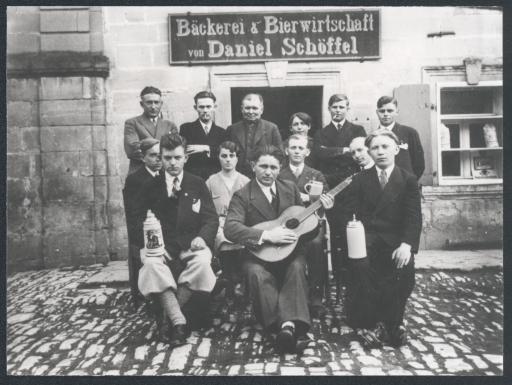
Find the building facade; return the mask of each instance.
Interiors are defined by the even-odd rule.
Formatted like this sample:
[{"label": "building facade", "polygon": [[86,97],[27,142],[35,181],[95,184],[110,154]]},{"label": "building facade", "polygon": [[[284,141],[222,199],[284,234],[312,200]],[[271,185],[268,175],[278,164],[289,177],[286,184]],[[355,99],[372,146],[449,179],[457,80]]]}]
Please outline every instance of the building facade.
[{"label": "building facade", "polygon": [[[8,265],[10,270],[97,263],[126,258],[127,243],[122,194],[128,163],[123,148],[123,124],[127,118],[140,114],[138,93],[145,85],[154,85],[163,91],[163,117],[178,124],[194,120],[193,97],[199,90],[211,90],[217,97],[216,124],[225,127],[238,118],[240,99],[244,92],[254,90],[262,93],[266,100],[264,118],[275,121],[283,131],[292,112],[304,110],[312,115],[315,129],[329,123],[327,100],[332,93],[346,93],[350,99],[349,119],[363,125],[368,133],[377,128],[376,101],[382,95],[395,95],[399,104],[399,122],[418,129],[425,153],[426,169],[421,179],[423,219],[422,248],[501,246],[503,227],[503,108],[502,9],[466,7],[384,7],[363,9],[378,14],[375,23],[379,54],[375,57],[319,60],[291,59],[231,61],[171,63],[171,15],[211,15],[211,19],[236,14],[274,14],[276,9],[256,7],[31,7],[7,8],[7,223]],[[325,14],[359,9],[329,7],[279,7],[279,12],[297,15],[318,12]]]}]

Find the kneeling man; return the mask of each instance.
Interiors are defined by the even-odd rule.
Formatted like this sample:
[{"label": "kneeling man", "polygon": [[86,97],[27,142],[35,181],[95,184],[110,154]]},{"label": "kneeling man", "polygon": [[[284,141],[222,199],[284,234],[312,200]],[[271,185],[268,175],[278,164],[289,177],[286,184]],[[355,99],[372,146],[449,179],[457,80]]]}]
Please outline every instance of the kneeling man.
[{"label": "kneeling man", "polygon": [[[265,262],[248,253],[244,262],[244,271],[247,281],[249,293],[257,319],[268,332],[277,331],[276,348],[281,353],[296,351],[297,338],[305,334],[310,325],[310,316],[308,308],[308,288],[306,272],[306,258],[303,246],[300,241],[292,254],[280,262]],[[234,194],[229,207],[224,229],[225,237],[233,242],[245,245],[248,248],[255,248],[263,243],[280,244],[289,244],[297,241],[297,234],[292,230],[282,227],[277,227],[270,230],[263,230],[252,228],[256,224],[276,219],[287,208],[294,205],[303,205],[300,193],[294,182],[277,179],[284,157],[282,150],[271,145],[259,148],[255,154],[252,166],[255,178]],[[324,208],[331,208],[333,204],[333,197],[323,193],[320,198]]]},{"label": "kneeling man", "polygon": [[[176,346],[184,343],[191,323],[198,319],[186,319],[182,310],[194,293],[200,293],[196,298],[207,299],[215,284],[215,276],[210,265],[212,256],[211,252],[218,227],[218,219],[212,199],[204,181],[198,177],[183,171],[183,167],[187,159],[185,152],[186,140],[177,134],[165,134],[161,139],[160,148],[163,169],[158,176],[145,185],[141,194],[141,202],[138,219],[144,221],[147,211],[151,210],[160,222],[167,256],[165,262],[154,261],[155,257],[147,257],[139,275],[139,288],[144,297],[155,293],[160,300],[166,316],[173,327],[170,332],[170,344]],[[204,307],[195,316],[205,318]]]},{"label": "kneeling man", "polygon": [[418,250],[422,223],[420,195],[416,176],[395,164],[395,157],[399,150],[399,141],[395,134],[388,130],[378,130],[368,136],[365,143],[376,166],[364,170],[355,176],[348,190],[345,211],[345,219],[353,214],[363,223],[366,233],[367,257],[361,260],[351,260],[352,276],[358,276],[356,287],[351,287],[353,303],[348,308],[348,316],[349,324],[356,329],[357,333],[365,347],[378,347],[384,342],[396,347],[403,345],[407,340],[403,319],[406,302],[412,291],[415,279],[414,255]]}]

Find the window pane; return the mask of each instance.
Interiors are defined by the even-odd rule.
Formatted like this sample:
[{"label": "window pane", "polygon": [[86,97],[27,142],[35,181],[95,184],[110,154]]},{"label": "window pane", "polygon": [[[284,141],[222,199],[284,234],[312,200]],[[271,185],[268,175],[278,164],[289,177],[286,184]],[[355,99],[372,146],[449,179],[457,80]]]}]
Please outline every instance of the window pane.
[{"label": "window pane", "polygon": [[442,152],[442,172],[443,176],[461,176],[460,157],[460,152]]},{"label": "window pane", "polygon": [[469,125],[470,133],[470,147],[473,148],[480,147],[478,148],[485,147],[486,147],[484,136],[483,127],[483,123],[472,123]]},{"label": "window pane", "polygon": [[487,87],[482,87],[476,88],[469,87],[465,88],[443,88],[441,91],[441,114],[474,114],[493,113],[493,99],[494,93],[493,88]]},{"label": "window pane", "polygon": [[457,124],[445,124],[448,128],[450,132],[450,148],[460,148],[460,126]]}]

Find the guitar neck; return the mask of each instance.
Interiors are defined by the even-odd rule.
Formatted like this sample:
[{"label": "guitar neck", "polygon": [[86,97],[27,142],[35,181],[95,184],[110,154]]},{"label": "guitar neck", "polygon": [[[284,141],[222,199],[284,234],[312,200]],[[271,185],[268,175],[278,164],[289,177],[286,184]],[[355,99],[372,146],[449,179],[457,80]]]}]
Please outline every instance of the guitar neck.
[{"label": "guitar neck", "polygon": [[[305,209],[297,218],[301,222],[302,222],[311,215],[322,206],[320,200],[317,200]],[[327,193],[331,195],[331,196],[335,196],[347,187],[351,182],[353,177],[351,176],[344,180]]]}]

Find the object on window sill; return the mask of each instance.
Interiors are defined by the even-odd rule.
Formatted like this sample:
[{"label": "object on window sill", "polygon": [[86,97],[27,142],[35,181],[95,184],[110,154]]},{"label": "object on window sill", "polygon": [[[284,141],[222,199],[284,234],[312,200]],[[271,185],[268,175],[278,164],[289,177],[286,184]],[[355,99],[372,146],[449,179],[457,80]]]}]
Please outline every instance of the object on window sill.
[{"label": "object on window sill", "polygon": [[488,123],[483,126],[483,130],[485,143],[487,148],[494,148],[499,147],[499,143],[498,143],[496,126],[494,124]]}]

